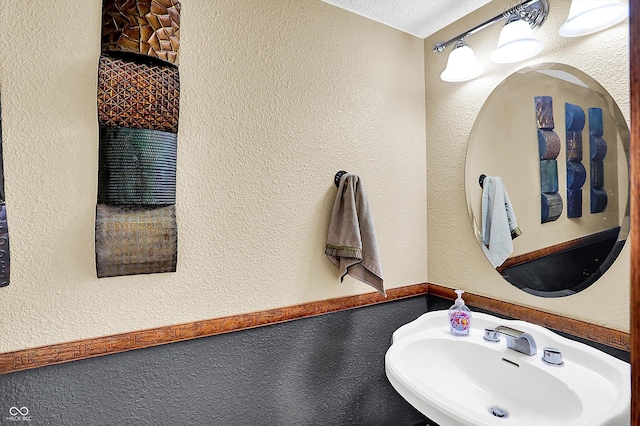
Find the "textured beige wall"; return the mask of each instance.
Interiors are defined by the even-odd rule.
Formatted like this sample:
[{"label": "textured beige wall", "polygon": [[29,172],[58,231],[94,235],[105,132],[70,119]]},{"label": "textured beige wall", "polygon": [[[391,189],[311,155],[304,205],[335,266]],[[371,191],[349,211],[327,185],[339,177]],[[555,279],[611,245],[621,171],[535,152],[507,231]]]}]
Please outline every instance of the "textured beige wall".
[{"label": "textured beige wall", "polygon": [[11,286],[0,289],[0,352],[159,326],[218,317],[373,291],[370,287],[348,278],[341,284],[336,270],[323,254],[330,211],[336,191],[332,177],[341,168],[360,175],[366,187],[376,226],[387,289],[422,282],[427,278],[424,46],[421,40],[316,0],[182,0],[181,110],[178,140],[177,210],[179,230],[179,256],[177,273],[96,279],[94,261],[94,220],[96,199],[98,130],[96,106],[97,68],[100,46],[101,0],[73,0],[54,8],[50,0],[0,0],[0,38],[4,42],[0,63],[6,190],[11,250]]},{"label": "textured beige wall", "polygon": [[485,67],[485,73],[480,78],[464,83],[445,83],[438,78],[446,63],[448,53],[431,53],[434,44],[462,32],[507,9],[514,2],[503,0],[496,0],[465,19],[425,40],[425,66],[427,103],[427,141],[428,219],[429,281],[512,302],[627,331],[629,330],[629,248],[625,247],[620,257],[601,279],[585,291],[569,297],[554,299],[539,298],[520,291],[502,279],[485,258],[475,237],[467,211],[465,196],[465,163],[467,146],[475,118],[484,102],[496,86],[510,74],[523,67],[546,62],[560,62],[581,69],[597,81],[613,96],[629,123],[628,30],[626,22],[603,32],[575,39],[563,39],[556,34],[568,14],[569,1],[550,0],[550,13],[545,24],[535,32],[545,45],[541,55],[518,64],[500,65],[491,63],[488,58],[496,43],[502,24],[497,24],[468,38],[467,41]]}]

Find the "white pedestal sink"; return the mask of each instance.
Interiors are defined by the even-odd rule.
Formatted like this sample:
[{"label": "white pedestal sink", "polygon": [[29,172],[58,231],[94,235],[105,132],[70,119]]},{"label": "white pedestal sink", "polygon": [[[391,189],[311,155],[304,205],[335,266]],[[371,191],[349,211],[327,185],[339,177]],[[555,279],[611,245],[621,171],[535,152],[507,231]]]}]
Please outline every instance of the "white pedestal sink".
[{"label": "white pedestal sink", "polygon": [[[527,322],[506,320],[480,313],[473,313],[470,335],[464,338],[450,335],[447,311],[432,311],[395,330],[391,346],[385,356],[386,373],[390,382],[401,396],[427,417],[443,426],[630,426],[630,368],[629,364],[591,347],[560,336],[547,329]],[[498,343],[484,340],[484,328],[494,328],[500,324],[531,334],[537,346],[538,354],[530,356],[507,348],[504,335]],[[563,366],[554,366],[542,361],[545,346],[557,349],[562,353]]]}]

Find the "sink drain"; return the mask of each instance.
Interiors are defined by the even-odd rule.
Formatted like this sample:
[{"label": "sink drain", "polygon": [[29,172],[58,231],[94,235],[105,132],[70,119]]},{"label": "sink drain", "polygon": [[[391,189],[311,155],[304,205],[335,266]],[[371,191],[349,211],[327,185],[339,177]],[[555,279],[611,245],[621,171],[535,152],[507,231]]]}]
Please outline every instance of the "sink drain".
[{"label": "sink drain", "polygon": [[508,417],[508,413],[504,410],[498,407],[492,407],[490,408],[489,409],[489,413],[490,413],[494,416],[500,418],[506,418]]}]

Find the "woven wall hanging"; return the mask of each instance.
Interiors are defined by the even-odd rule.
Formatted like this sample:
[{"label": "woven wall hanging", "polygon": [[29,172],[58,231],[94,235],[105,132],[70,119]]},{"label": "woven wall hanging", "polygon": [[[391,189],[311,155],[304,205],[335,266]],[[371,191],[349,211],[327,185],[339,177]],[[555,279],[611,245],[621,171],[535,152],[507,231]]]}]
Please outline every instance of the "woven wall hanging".
[{"label": "woven wall hanging", "polygon": [[177,141],[179,110],[179,82],[178,63],[180,3],[174,0],[103,0],[102,54],[99,61],[97,102],[100,131],[98,186],[95,233],[96,253],[96,268],[98,277],[169,272],[175,272],[177,264],[177,223],[175,214]]},{"label": "woven wall hanging", "polygon": [[179,52],[180,16],[181,6],[180,2],[173,0],[103,0],[103,11],[102,46],[103,52],[116,51],[147,55],[177,65],[179,64],[178,50]]},{"label": "woven wall hanging", "polygon": [[97,273],[99,277],[104,277],[165,272],[175,272],[176,268],[177,244],[177,233],[175,213],[175,206],[152,208],[120,206],[111,206],[98,204],[96,211],[96,251]]},{"label": "woven wall hanging", "polygon": [[177,134],[154,130],[127,128],[100,128],[98,203],[117,205],[167,205],[175,203],[176,150]]},{"label": "woven wall hanging", "polygon": [[590,212],[593,214],[603,212],[608,204],[608,198],[604,180],[605,166],[604,162],[607,152],[607,144],[603,137],[604,133],[603,113],[601,108],[588,108],[589,126],[590,148]]},{"label": "woven wall hanging", "polygon": [[586,169],[582,163],[583,157],[583,143],[582,132],[585,126],[586,119],[583,107],[566,102],[565,107],[566,150],[566,162],[567,180],[566,184],[567,188],[566,192],[567,196],[567,218],[577,218],[582,217],[582,187],[586,180]]},{"label": "woven wall hanging", "polygon": [[177,133],[178,129],[179,103],[179,76],[177,67],[160,66],[151,64],[137,63],[127,60],[102,56],[99,63],[98,110],[99,125],[104,126],[118,126],[138,128],[154,129]]},{"label": "woven wall hanging", "polygon": [[541,205],[541,223],[551,222],[557,220],[563,211],[563,201],[559,193],[557,160],[561,147],[560,138],[554,130],[553,103],[552,97],[548,96],[535,96],[534,100],[538,138],[540,169]]},{"label": "woven wall hanging", "polygon": [[10,282],[10,264],[9,241],[7,215],[5,201],[3,161],[1,113],[0,111],[0,287],[8,286]]}]

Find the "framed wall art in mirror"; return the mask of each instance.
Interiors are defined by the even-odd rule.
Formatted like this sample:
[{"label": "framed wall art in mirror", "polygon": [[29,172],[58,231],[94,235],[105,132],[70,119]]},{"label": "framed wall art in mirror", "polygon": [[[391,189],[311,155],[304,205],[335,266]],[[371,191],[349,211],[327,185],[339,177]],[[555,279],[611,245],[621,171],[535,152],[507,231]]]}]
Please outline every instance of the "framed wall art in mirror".
[{"label": "framed wall art in mirror", "polygon": [[[468,147],[465,174],[466,199],[473,229],[478,241],[482,245],[482,187],[478,184],[480,175],[501,177],[510,199],[522,235],[513,241],[513,251],[497,270],[511,284],[531,294],[547,297],[560,297],[574,294],[592,285],[615,261],[629,234],[629,128],[616,102],[600,84],[583,72],[566,64],[546,63],[523,69],[510,75],[489,95],[474,123]],[[572,169],[567,161],[566,124],[565,104],[578,105],[586,111],[601,110],[602,118],[595,126],[584,125],[582,137],[583,164],[586,174],[585,194],[582,198],[582,215],[567,214],[566,208],[555,221],[541,222],[541,157],[536,116],[536,98],[544,97],[553,98],[555,127],[561,140],[562,150],[557,157],[558,188],[571,187]],[[592,210],[588,184],[595,179],[604,186],[597,189],[606,192],[607,204],[601,211]],[[590,143],[593,138],[606,141],[607,153],[603,158],[597,144]],[[562,190],[558,193],[564,198],[568,194]],[[595,127],[598,135],[589,135]]]}]

